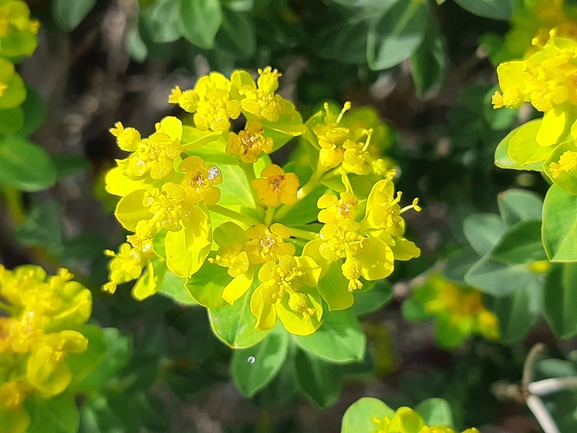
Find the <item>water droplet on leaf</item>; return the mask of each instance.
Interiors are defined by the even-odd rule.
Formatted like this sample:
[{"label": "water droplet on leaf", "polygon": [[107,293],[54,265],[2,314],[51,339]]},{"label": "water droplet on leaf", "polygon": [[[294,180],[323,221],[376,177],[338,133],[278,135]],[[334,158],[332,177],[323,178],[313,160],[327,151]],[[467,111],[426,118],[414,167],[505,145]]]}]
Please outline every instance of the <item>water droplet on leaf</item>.
[{"label": "water droplet on leaf", "polygon": [[254,364],[256,360],[256,358],[255,357],[251,355],[252,356],[249,356],[247,360],[249,362],[247,363]]}]

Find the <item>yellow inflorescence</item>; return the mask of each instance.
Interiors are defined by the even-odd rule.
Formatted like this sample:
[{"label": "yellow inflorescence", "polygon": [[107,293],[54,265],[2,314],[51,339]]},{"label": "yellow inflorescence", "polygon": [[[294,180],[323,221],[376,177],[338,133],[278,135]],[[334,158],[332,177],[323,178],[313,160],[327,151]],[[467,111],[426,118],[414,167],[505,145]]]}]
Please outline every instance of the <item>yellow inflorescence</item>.
[{"label": "yellow inflorescence", "polygon": [[[404,222],[400,214],[410,208],[419,209],[416,204],[401,209],[391,180],[395,172],[394,163],[381,156],[389,142],[386,126],[372,109],[354,109],[348,102],[338,115],[328,104],[305,124],[293,104],[276,94],[281,73],[268,67],[258,71],[257,81],[245,70],[234,71],[229,79],[218,72],[201,77],[192,90],[174,89],[168,100],[192,114],[193,127],[171,116],[163,119],[149,138],[143,138],[137,130],[118,123],[111,130],[120,148],[129,153],[107,176],[107,191],[121,197],[116,209],[116,217],[130,233],[118,253],[110,252],[110,280],[103,288],[114,293],[118,284],[138,279],[135,296],[140,299],[155,293],[168,271],[195,286],[195,274],[218,275],[222,284],[210,300],[205,296],[196,300],[209,308],[234,303],[244,296],[250,296],[250,309],[256,319],[256,329],[270,330],[278,318],[290,333],[309,336],[321,325],[325,302],[331,310],[348,308],[353,302],[352,293],[362,288],[366,282],[385,278],[393,271],[395,259],[408,260],[420,254],[419,248],[403,237]],[[303,135],[302,146],[311,146],[311,166],[300,164],[299,175],[272,163],[268,155],[294,137]],[[356,194],[351,179],[367,175],[375,184],[370,193]],[[328,294],[319,288],[319,280],[338,277],[346,282]],[[303,204],[308,195],[321,188],[327,192],[318,201],[318,217],[309,210],[315,203]],[[333,192],[322,185],[325,179],[340,182],[345,191]],[[246,122],[240,131],[230,131],[232,121],[242,116]],[[301,185],[300,172],[306,182]]]},{"label": "yellow inflorescence", "polygon": [[490,340],[498,340],[500,335],[499,326],[499,321],[496,315],[485,307],[482,300],[482,293],[478,290],[470,287],[460,286],[443,278],[440,274],[434,273],[429,276],[426,285],[416,288],[415,299],[422,303],[426,312],[466,335],[473,334],[480,334]]},{"label": "yellow inflorescence", "polygon": [[87,321],[91,313],[92,300],[90,291],[78,283],[70,280],[74,277],[65,269],[61,269],[57,275],[48,277],[41,267],[29,265],[21,266],[12,271],[6,269],[0,265],[0,308],[5,314],[0,319],[0,419],[5,419],[6,413],[14,423],[12,432],[24,432],[31,421],[22,403],[29,396],[48,398],[61,393],[68,387],[72,379],[72,373],[66,361],[69,354],[82,352],[87,349],[88,339],[77,329]]},{"label": "yellow inflorescence", "polygon": [[512,27],[505,37],[504,45],[496,54],[494,59],[497,63],[513,59],[527,57],[535,52],[536,48],[544,45],[548,42],[552,30],[558,37],[577,39],[577,21],[574,20],[576,8],[565,4],[565,0],[531,0],[520,2],[516,9],[511,23]]},{"label": "yellow inflorescence", "polygon": [[[457,433],[453,428],[445,426],[435,425],[427,425],[422,417],[415,411],[408,407],[400,407],[392,417],[386,417],[382,418],[374,417],[373,421],[376,427],[375,433]],[[461,433],[479,433],[479,430],[475,428],[469,428]]]},{"label": "yellow inflorescence", "polygon": [[297,192],[300,183],[296,174],[292,173],[287,173],[280,167],[273,163],[265,168],[261,174],[261,178],[253,180],[252,184],[257,192],[259,198],[264,205],[276,207],[282,204],[292,204],[296,202],[297,198]]},{"label": "yellow inflorescence", "polygon": [[552,161],[549,166],[549,170],[554,178],[558,177],[560,174],[574,172],[577,168],[577,152],[573,151],[565,151],[560,157],[558,163]]},{"label": "yellow inflorescence", "polygon": [[548,175],[552,182],[573,195],[577,194],[577,152],[575,148],[577,136],[577,84],[575,80],[577,73],[577,40],[559,38],[553,31],[547,43],[524,60],[506,62],[499,65],[497,71],[501,90],[492,95],[494,108],[518,108],[525,102],[529,102],[538,110],[544,113],[542,118],[527,123],[518,128],[510,138],[506,146],[507,156],[522,168],[535,170],[535,163],[540,165],[538,169]]}]

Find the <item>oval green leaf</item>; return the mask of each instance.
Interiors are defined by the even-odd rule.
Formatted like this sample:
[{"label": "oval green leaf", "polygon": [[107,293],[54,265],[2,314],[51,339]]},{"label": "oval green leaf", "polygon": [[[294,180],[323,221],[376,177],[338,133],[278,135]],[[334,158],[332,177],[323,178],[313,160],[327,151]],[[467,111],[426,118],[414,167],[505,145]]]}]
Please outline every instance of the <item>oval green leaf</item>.
[{"label": "oval green leaf", "polygon": [[429,14],[427,1],[422,0],[403,0],[396,3],[371,24],[368,32],[367,45],[367,61],[370,69],[377,71],[393,67],[409,57],[417,48],[423,39]]},{"label": "oval green leaf", "polygon": [[559,262],[566,262],[577,261],[577,196],[572,195],[554,184],[548,191],[545,198],[543,209],[543,228],[542,237],[545,250],[550,261]]},{"label": "oval green leaf", "polygon": [[25,191],[38,191],[48,188],[54,184],[56,179],[56,170],[54,165],[46,152],[38,146],[20,137],[10,137],[0,141],[0,184],[7,184]]},{"label": "oval green leaf", "polygon": [[356,361],[362,361],[365,352],[366,340],[360,324],[354,315],[349,311],[328,311],[323,316],[323,323],[319,329],[313,334],[306,336],[295,336],[295,341],[301,348],[333,363],[348,363]]},{"label": "oval green leaf", "polygon": [[205,49],[212,49],[215,37],[223,21],[221,5],[219,0],[180,0],[180,18],[179,25],[182,36],[192,44]]},{"label": "oval green leaf", "polygon": [[276,376],[286,359],[289,345],[289,335],[279,323],[273,330],[264,340],[252,347],[247,349],[234,350],[231,367],[233,379],[239,390],[248,397],[253,396],[256,392],[264,387]]}]

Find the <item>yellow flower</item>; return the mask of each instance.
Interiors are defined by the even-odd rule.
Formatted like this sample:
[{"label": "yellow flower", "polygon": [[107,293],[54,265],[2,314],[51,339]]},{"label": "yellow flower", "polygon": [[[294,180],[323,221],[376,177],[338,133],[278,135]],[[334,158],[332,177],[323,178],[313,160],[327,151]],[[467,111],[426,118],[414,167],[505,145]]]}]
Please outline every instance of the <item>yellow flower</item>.
[{"label": "yellow flower", "polygon": [[402,209],[399,204],[401,197],[401,192],[397,192],[396,198],[394,195],[394,186],[391,180],[385,179],[376,183],[372,188],[367,201],[366,210],[366,221],[371,228],[384,230],[388,235],[395,236],[401,236],[404,232],[404,221],[401,216],[401,213],[411,208],[420,211],[421,209],[418,205],[418,199],[413,200],[413,204]]},{"label": "yellow flower", "polygon": [[[457,433],[454,429],[446,426],[434,425],[430,426],[426,424],[423,418],[415,411],[408,407],[400,407],[391,418],[387,416],[383,418],[374,417],[373,421],[376,425],[377,429],[375,433]],[[474,428],[470,428],[461,433],[479,433],[478,429]]]},{"label": "yellow flower", "polygon": [[132,152],[136,151],[141,141],[141,136],[139,131],[134,128],[130,127],[125,129],[121,122],[115,123],[115,127],[110,129],[111,134],[116,137],[119,148],[123,150],[128,152]]},{"label": "yellow flower", "polygon": [[35,348],[28,359],[27,368],[27,379],[36,389],[42,396],[47,397],[58,394],[65,390],[68,386],[72,378],[72,374],[69,367],[65,362],[68,353],[79,353],[84,352],[87,348],[88,340],[81,333],[71,330],[66,330],[56,333],[46,334],[42,340]]},{"label": "yellow flower", "polygon": [[122,284],[136,279],[141,275],[143,267],[143,260],[140,251],[127,243],[124,243],[120,245],[118,253],[106,249],[105,254],[112,258],[108,265],[110,271],[109,278],[110,281],[103,286],[104,290],[110,293],[115,293],[118,284]]},{"label": "yellow flower", "polygon": [[169,98],[169,102],[179,104],[184,110],[194,114],[194,121],[197,128],[202,131],[211,130],[217,132],[223,132],[229,130],[230,126],[230,119],[237,119],[241,112],[240,102],[230,99],[231,82],[223,75],[217,72],[213,72],[208,75],[201,77],[197,82],[194,89],[182,92],[180,88],[176,87]]},{"label": "yellow flower", "polygon": [[284,239],[290,238],[290,232],[286,227],[281,224],[275,223],[268,228],[264,225],[260,224],[250,227],[246,232],[246,236],[249,240],[246,243],[244,247],[249,259],[252,264],[260,264],[269,261],[276,261],[281,256],[287,255],[292,256],[295,252],[295,246],[291,243],[284,242]]},{"label": "yellow flower", "polygon": [[241,161],[245,163],[252,163],[256,162],[261,152],[268,154],[272,152],[274,144],[272,138],[262,136],[263,129],[261,124],[257,122],[249,122],[245,129],[245,130],[240,131],[238,135],[232,132],[229,133],[227,145],[225,149],[225,152],[230,155],[236,155],[240,156]]},{"label": "yellow flower", "polygon": [[205,162],[198,156],[190,156],[182,161],[179,167],[185,174],[183,181],[181,185],[186,193],[186,198],[194,203],[203,202],[208,205],[216,204],[220,198],[220,191],[215,185],[221,184],[223,180],[221,171],[213,164],[206,166]]},{"label": "yellow flower", "polygon": [[500,335],[499,328],[499,321],[496,315],[485,307],[482,300],[482,294],[479,290],[466,286],[460,286],[443,278],[439,273],[435,272],[429,276],[426,284],[417,288],[414,294],[414,299],[423,304],[425,311],[436,317],[439,322],[452,331],[452,340],[447,342],[441,341],[439,342],[449,347],[460,344],[471,333],[481,334],[486,338],[492,340],[498,340]]},{"label": "yellow flower", "polygon": [[554,162],[550,162],[549,169],[553,178],[556,178],[563,173],[568,173],[577,170],[577,152],[573,151],[565,151],[560,157],[558,163]]},{"label": "yellow flower", "polygon": [[346,140],[343,145],[344,150],[343,155],[342,167],[345,172],[350,173],[354,173],[358,175],[369,175],[372,171],[372,159],[368,151],[369,144],[372,131],[368,130],[367,135],[368,137],[365,143],[360,143],[350,140]]},{"label": "yellow flower", "polygon": [[195,90],[187,90],[183,93],[179,86],[176,86],[169,97],[168,102],[172,104],[178,104],[181,108],[190,113],[193,113],[197,110],[199,98]]},{"label": "yellow flower", "polygon": [[256,191],[260,200],[267,206],[277,207],[281,204],[292,204],[296,202],[297,198],[297,192],[300,183],[296,174],[292,173],[287,173],[280,167],[274,164],[270,164],[261,173],[262,178],[253,180],[252,184]]},{"label": "yellow flower", "polygon": [[[182,123],[176,117],[166,117],[161,122],[156,124],[156,132],[147,138],[142,140],[137,143],[135,151],[128,159],[129,163],[128,167],[132,175],[139,177],[144,175],[149,172],[151,178],[157,180],[165,177],[174,170],[174,160],[179,157],[182,150],[181,140],[182,134]],[[137,137],[136,133],[130,128],[119,133],[120,129],[112,130],[113,135],[118,133],[118,143],[129,147],[133,146]]]},{"label": "yellow flower", "polygon": [[357,197],[350,191],[346,191],[340,194],[340,199],[336,196],[332,194],[325,194],[318,199],[317,206],[321,210],[318,215],[318,221],[326,224],[335,223],[344,219],[355,219],[355,210],[359,201]]},{"label": "yellow flower", "polygon": [[328,102],[323,105],[325,111],[322,122],[313,125],[311,129],[316,136],[319,146],[321,147],[319,155],[319,164],[326,170],[338,166],[343,160],[343,156],[344,150],[342,146],[351,131],[348,128],[341,126],[340,123],[344,115],[351,107],[351,103],[346,101],[340,113],[336,116],[331,112]]},{"label": "yellow flower", "polygon": [[295,257],[287,255],[281,255],[277,261],[271,260],[263,264],[258,273],[258,277],[261,283],[253,293],[251,300],[251,311],[257,318],[256,328],[264,330],[274,327],[278,315],[284,326],[289,332],[299,335],[310,335],[321,325],[322,307],[318,293],[313,288],[317,285],[321,269],[310,257]]},{"label": "yellow flower", "polygon": [[276,70],[268,66],[264,69],[258,69],[259,77],[256,84],[252,83],[242,86],[238,91],[243,98],[239,101],[243,110],[259,118],[264,119],[270,122],[277,122],[285,110],[285,101],[281,96],[274,93],[278,88],[278,78],[282,75]]},{"label": "yellow flower", "polygon": [[37,45],[37,40],[36,35],[40,26],[39,21],[30,18],[30,10],[28,6],[24,1],[18,0],[3,0],[0,4],[0,56],[15,57],[31,55]]},{"label": "yellow flower", "polygon": [[13,270],[7,270],[0,264],[0,297],[3,301],[0,305],[4,313],[0,320],[0,356],[2,360],[0,379],[0,425],[11,433],[16,432],[24,432],[30,423],[30,417],[22,404],[29,395],[38,398],[48,398],[64,391],[70,385],[72,373],[66,359],[70,353],[80,353],[87,350],[88,340],[84,335],[73,329],[84,325],[90,316],[92,299],[90,291],[76,282],[71,280],[73,276],[67,270],[61,269],[56,276],[47,276],[44,270],[38,266],[28,265],[20,266]]}]

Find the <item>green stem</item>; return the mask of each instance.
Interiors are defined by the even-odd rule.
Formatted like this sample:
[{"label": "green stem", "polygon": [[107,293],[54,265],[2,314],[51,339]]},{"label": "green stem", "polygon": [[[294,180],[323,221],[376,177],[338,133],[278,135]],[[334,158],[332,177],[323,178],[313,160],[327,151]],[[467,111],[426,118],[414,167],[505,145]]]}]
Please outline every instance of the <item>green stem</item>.
[{"label": "green stem", "polygon": [[275,221],[279,221],[299,202],[311,193],[314,189],[320,185],[319,178],[313,175],[306,184],[297,191],[297,201],[292,204],[286,204],[279,208],[275,215]]},{"label": "green stem", "polygon": [[305,230],[295,228],[291,227],[288,227],[291,236],[294,237],[309,240],[313,240],[318,238],[319,237],[318,233],[313,232]]},{"label": "green stem", "polygon": [[245,163],[239,164],[242,169],[248,182],[250,190],[252,194],[255,204],[258,206],[264,207],[264,206],[259,198],[257,193],[255,189],[252,184],[252,182],[255,178],[254,168],[253,164]]},{"label": "green stem", "polygon": [[14,316],[16,315],[17,311],[16,312],[16,307],[12,306],[9,305],[1,301],[0,302],[0,310],[3,310]]},{"label": "green stem", "polygon": [[220,205],[209,205],[208,208],[210,211],[221,215],[226,216],[250,226],[253,225],[259,224],[261,222],[249,216],[241,214],[241,213],[225,207]]},{"label": "green stem", "polygon": [[271,225],[275,212],[275,207],[271,206],[268,206],[266,212],[264,223],[267,227]]},{"label": "green stem", "polygon": [[25,214],[21,199],[22,195],[20,191],[14,188],[9,187],[5,186],[0,191],[3,193],[6,205],[15,223],[19,224],[23,222],[25,218]]}]

